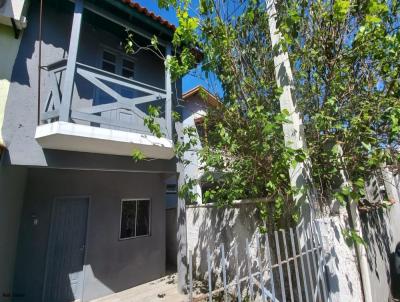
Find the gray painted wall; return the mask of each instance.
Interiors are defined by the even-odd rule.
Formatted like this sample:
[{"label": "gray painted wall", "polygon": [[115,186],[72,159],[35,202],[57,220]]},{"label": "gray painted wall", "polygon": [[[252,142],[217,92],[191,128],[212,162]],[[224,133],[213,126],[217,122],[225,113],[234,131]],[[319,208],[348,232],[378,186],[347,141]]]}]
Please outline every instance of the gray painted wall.
[{"label": "gray painted wall", "polygon": [[23,167],[14,167],[2,165],[0,161],[0,246],[0,301],[9,301],[9,299],[4,297],[12,293],[12,285],[14,273],[15,258],[17,247],[17,242],[19,226],[25,188],[26,175],[27,169]]},{"label": "gray painted wall", "polygon": [[[12,74],[9,96],[6,105],[4,123],[1,130],[4,141],[9,151],[10,163],[20,165],[29,165],[48,166],[46,154],[34,138],[37,120],[37,89],[38,43],[37,39],[38,25],[38,3],[34,2],[31,6],[27,17],[29,26],[25,29]],[[42,58],[42,65],[46,65],[67,57],[72,18],[72,14],[45,4],[43,27]],[[85,14],[84,12],[78,56],[78,61],[85,64],[99,67],[101,50],[105,46],[115,50],[122,51],[121,44],[121,38],[85,22]],[[135,64],[135,79],[148,84],[164,88],[164,79],[165,75],[163,61],[147,51],[142,51],[134,56]],[[94,94],[94,88],[87,81],[79,79],[74,91],[74,101],[81,104],[89,103]],[[41,88],[41,107],[43,108],[47,96],[50,90],[49,75],[43,70]],[[179,81],[177,95],[181,95],[181,81]]]},{"label": "gray painted wall", "polygon": [[[164,178],[158,174],[103,172],[44,169],[29,169],[24,205],[21,220],[17,257],[16,274],[14,284],[14,294],[24,296],[14,301],[40,301],[42,293],[49,226],[51,215],[52,202],[56,196],[90,196],[85,267],[84,301],[122,290],[161,277],[165,272],[165,221]],[[151,236],[120,241],[119,237],[120,217],[120,203],[122,198],[151,198],[152,204]],[[33,215],[39,219],[38,225],[33,225]]]}]

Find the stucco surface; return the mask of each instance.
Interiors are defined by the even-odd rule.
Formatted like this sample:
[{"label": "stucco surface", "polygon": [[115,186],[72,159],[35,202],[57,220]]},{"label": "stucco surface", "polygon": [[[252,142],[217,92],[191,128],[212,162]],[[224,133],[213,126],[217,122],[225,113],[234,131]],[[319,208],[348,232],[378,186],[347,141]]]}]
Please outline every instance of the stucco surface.
[{"label": "stucco surface", "polygon": [[354,247],[347,245],[343,236],[342,231],[349,228],[348,223],[348,218],[347,213],[344,211],[339,215],[331,217],[320,219],[316,221],[316,225],[320,230],[325,251],[327,254],[326,260],[327,276],[327,281],[330,291],[330,298],[332,302],[355,301],[363,301],[363,298],[358,264]]},{"label": "stucco surface", "polygon": [[[245,240],[249,240],[252,255],[256,254],[255,241],[258,226],[260,222],[257,218],[257,204],[248,204],[227,208],[218,208],[214,206],[190,206],[186,208],[187,226],[187,237],[188,253],[192,251],[193,259],[193,265],[194,275],[201,280],[207,280],[207,250],[208,248],[214,257],[213,268],[216,272],[212,282],[221,282],[221,274],[218,273],[220,265],[220,245],[224,244],[227,257],[233,259],[235,245],[239,245],[239,256],[241,260],[242,275],[246,275],[245,266]],[[230,279],[234,278],[236,270],[229,270]]]},{"label": "stucco surface", "polygon": [[12,286],[17,246],[17,242],[20,219],[24,193],[27,169],[23,167],[15,167],[2,165],[0,160],[0,302],[9,301],[9,299],[4,297],[12,293]]},{"label": "stucco surface", "polygon": [[[183,109],[182,110],[182,119],[183,117],[182,127],[195,127],[195,119],[205,117],[207,110],[207,104],[201,99],[199,95],[195,95],[185,100]],[[203,173],[201,167],[202,165],[198,157],[198,151],[202,148],[200,140],[198,140],[198,143],[192,147],[190,151],[185,152],[184,159],[190,162],[185,166],[184,171],[184,177],[187,177],[189,179],[200,179]],[[193,192],[197,194],[197,203],[200,204],[202,203],[202,192],[200,182],[194,185]],[[185,136],[185,141],[189,141],[189,137]],[[197,132],[196,134],[199,139]]]},{"label": "stucco surface", "polygon": [[[394,256],[396,245],[400,243],[400,204],[398,199],[397,202],[388,209],[379,209],[368,213],[364,213],[361,217],[363,224],[363,236],[368,248],[366,248],[370,275],[370,280],[372,292],[372,298],[374,302],[382,302],[391,301],[392,297],[400,299],[400,276],[395,274],[394,263]],[[397,181],[398,192],[400,197],[400,187]]]},{"label": "stucco surface", "polygon": [[[42,292],[45,269],[47,243],[51,217],[51,209],[54,198],[58,196],[89,196],[90,200],[87,230],[86,255],[84,266],[84,286],[83,301],[85,301],[123,290],[163,276],[165,272],[165,218],[164,179],[158,174],[102,172],[46,169],[30,169],[28,173],[27,185],[19,235],[14,293],[22,297],[17,301],[40,301]],[[120,204],[122,198],[151,198],[151,236],[119,241],[120,213]],[[33,224],[33,216],[38,219],[38,225]]]},{"label": "stucco surface", "polygon": [[[8,95],[10,83],[11,75],[21,38],[17,39],[14,38],[14,33],[11,27],[0,24],[0,48],[1,52],[0,67],[0,130],[3,125],[5,106]],[[0,131],[0,140],[0,144],[4,144],[4,142]]]}]

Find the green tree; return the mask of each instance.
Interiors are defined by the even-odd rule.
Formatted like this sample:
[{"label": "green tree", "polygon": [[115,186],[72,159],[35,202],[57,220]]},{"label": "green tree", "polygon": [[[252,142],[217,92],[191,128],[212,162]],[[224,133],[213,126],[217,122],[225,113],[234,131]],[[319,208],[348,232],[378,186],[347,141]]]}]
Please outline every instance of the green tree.
[{"label": "green tree", "polygon": [[[228,206],[234,199],[267,196],[272,202],[259,205],[264,218],[269,217],[270,226],[290,224],[296,220],[297,206],[293,202],[292,195],[307,188],[290,188],[288,171],[290,166],[309,158],[312,164],[313,185],[323,209],[334,197],[344,203],[350,198],[359,202],[364,195],[364,184],[367,177],[383,163],[397,163],[399,159],[400,84],[399,80],[400,62],[399,2],[371,0],[361,1],[339,0],[290,0],[280,1],[278,7],[278,25],[284,39],[281,46],[288,51],[294,72],[296,100],[303,114],[308,154],[286,147],[283,142],[282,123],[287,123],[288,112],[280,112],[278,98],[281,92],[275,85],[273,59],[276,50],[271,47],[265,2],[255,0],[200,0],[198,7],[194,7],[190,0],[163,0],[158,3],[163,7],[173,7],[177,13],[179,24],[173,42],[177,54],[166,63],[176,79],[187,73],[196,62],[194,49],[200,49],[203,56],[201,67],[205,74],[214,73],[223,86],[224,94],[221,99],[225,105],[208,113],[207,119],[208,138],[200,155],[205,164],[206,179],[212,186],[205,194],[205,199],[218,202],[222,206]],[[190,149],[190,142],[183,145],[177,143],[178,155]],[[348,185],[338,190],[343,173],[348,180]]]}]

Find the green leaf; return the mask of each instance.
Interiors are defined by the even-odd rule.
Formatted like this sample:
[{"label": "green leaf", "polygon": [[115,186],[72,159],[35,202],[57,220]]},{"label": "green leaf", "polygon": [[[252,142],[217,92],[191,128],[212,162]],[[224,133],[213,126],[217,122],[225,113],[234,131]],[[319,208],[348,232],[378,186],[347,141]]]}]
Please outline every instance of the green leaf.
[{"label": "green leaf", "polygon": [[141,150],[135,149],[132,152],[132,157],[135,162],[137,162],[145,159],[145,156]]}]

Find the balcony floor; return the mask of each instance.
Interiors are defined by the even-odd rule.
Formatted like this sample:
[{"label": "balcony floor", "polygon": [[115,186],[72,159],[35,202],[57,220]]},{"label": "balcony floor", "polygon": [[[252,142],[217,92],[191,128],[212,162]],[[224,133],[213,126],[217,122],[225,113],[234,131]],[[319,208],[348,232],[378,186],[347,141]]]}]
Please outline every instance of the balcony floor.
[{"label": "balcony floor", "polygon": [[146,158],[166,159],[170,159],[174,157],[173,144],[171,140],[164,137],[160,138],[150,135],[90,126],[58,121],[37,126],[35,137],[39,144],[45,149],[51,149],[72,151],[115,155],[130,156],[134,150],[140,150]]}]

